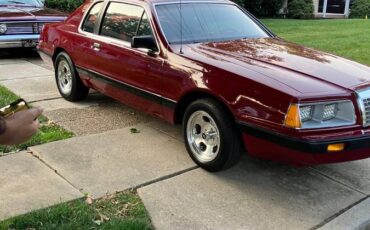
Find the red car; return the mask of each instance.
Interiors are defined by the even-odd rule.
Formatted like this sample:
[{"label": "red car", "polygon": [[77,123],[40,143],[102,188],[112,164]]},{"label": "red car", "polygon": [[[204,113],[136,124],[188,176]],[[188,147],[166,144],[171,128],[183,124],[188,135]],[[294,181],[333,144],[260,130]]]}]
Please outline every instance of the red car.
[{"label": "red car", "polygon": [[222,0],[192,1],[151,0],[96,0],[86,2],[63,22],[45,25],[41,35],[39,49],[41,56],[54,65],[56,82],[61,95],[70,102],[84,99],[91,88],[138,109],[162,118],[171,123],[182,123],[186,147],[192,159],[199,165],[209,171],[217,171],[231,166],[236,163],[244,149],[251,155],[267,159],[298,165],[312,165],[362,159],[370,156],[370,67],[335,56],[285,41],[277,37],[254,17],[234,3]]}]

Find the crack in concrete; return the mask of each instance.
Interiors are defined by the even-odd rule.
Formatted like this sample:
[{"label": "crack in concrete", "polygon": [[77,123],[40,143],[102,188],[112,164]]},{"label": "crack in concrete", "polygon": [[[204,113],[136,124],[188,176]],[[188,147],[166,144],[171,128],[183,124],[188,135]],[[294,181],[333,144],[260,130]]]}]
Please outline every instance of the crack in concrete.
[{"label": "crack in concrete", "polygon": [[364,192],[357,189],[338,180],[333,177],[331,177],[331,176],[324,173],[312,167],[310,167],[311,169],[315,171],[322,176],[339,184],[343,186],[359,193],[365,196],[370,195],[365,193]]},{"label": "crack in concrete", "polygon": [[165,131],[161,130],[161,129],[156,127],[150,126],[150,123],[149,126],[157,131],[162,133],[163,134],[167,135],[167,136],[172,138],[184,144],[184,140],[183,138],[179,138],[174,135],[171,134]]},{"label": "crack in concrete", "polygon": [[344,208],[338,212],[326,219],[317,225],[309,229],[310,230],[316,230],[324,226],[341,215],[345,213],[345,212],[359,204],[370,197],[370,195],[368,195],[363,198],[352,204]]},{"label": "crack in concrete", "polygon": [[29,103],[33,103],[37,102],[48,101],[60,99],[63,97],[53,97],[53,98],[39,99],[40,100],[29,101]]},{"label": "crack in concrete", "polygon": [[145,187],[155,183],[167,180],[180,175],[194,170],[199,168],[199,166],[196,166],[196,165],[189,168],[182,170],[179,171],[174,173],[163,176],[147,182],[145,182],[136,186],[129,188],[130,189],[137,189]]},{"label": "crack in concrete", "polygon": [[26,152],[30,154],[37,159],[46,166],[50,169],[57,175],[60,177],[70,185],[77,190],[82,194],[85,194],[82,192],[82,188],[79,188],[76,186],[66,178],[60,173],[59,173],[57,169],[53,168],[53,166],[49,164],[40,157],[39,154],[34,153],[29,147]]},{"label": "crack in concrete", "polygon": [[310,167],[313,170],[322,176],[349,189],[359,193],[365,196],[365,197],[342,209],[336,213],[326,219],[317,225],[309,229],[312,230],[316,230],[322,227],[338,217],[353,207],[357,205],[363,201],[370,197],[370,195],[363,192],[357,189],[338,180],[333,177],[322,172],[317,169]]},{"label": "crack in concrete", "polygon": [[[48,101],[60,99],[64,98],[60,96],[58,97],[54,97],[50,98],[40,99],[32,101],[29,101],[29,103],[41,102],[46,101]],[[91,93],[88,95],[99,95],[99,93]]]},{"label": "crack in concrete", "polygon": [[0,79],[0,82],[10,81],[21,80],[26,79],[39,78],[43,77],[47,78],[45,77],[50,77],[50,74],[46,75],[47,74],[44,74],[40,75],[29,77],[12,78],[6,79]]}]

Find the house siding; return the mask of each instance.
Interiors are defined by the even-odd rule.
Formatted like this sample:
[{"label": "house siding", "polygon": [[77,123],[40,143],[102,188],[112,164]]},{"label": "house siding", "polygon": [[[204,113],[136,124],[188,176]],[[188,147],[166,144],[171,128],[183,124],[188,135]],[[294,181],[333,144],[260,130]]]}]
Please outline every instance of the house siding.
[{"label": "house siding", "polygon": [[318,12],[319,0],[313,0],[314,8],[314,14],[316,15]]}]

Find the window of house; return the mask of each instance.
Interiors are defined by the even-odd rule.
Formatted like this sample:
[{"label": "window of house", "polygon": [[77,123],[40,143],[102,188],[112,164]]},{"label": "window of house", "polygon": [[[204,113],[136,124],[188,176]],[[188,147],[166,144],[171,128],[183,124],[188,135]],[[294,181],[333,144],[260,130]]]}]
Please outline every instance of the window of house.
[{"label": "window of house", "polygon": [[[340,14],[344,14],[346,2],[346,0],[328,0],[327,3],[327,8],[326,13],[333,13]],[[319,4],[318,11],[319,13],[323,13],[324,5],[324,0],[319,0]]]},{"label": "window of house", "polygon": [[99,14],[103,6],[103,2],[98,2],[92,7],[86,17],[82,27],[82,30],[88,32],[92,33],[94,32],[94,28],[96,24]]}]

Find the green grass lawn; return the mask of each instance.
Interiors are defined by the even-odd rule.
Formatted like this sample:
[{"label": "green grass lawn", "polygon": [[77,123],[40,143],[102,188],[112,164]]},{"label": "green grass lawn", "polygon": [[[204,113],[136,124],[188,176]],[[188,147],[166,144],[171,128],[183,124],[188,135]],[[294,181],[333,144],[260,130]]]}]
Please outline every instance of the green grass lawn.
[{"label": "green grass lawn", "polygon": [[298,20],[276,19],[265,19],[261,21],[270,28],[275,33],[280,37],[290,41],[335,54],[370,66],[370,20],[360,19],[346,19],[324,20]]},{"label": "green grass lawn", "polygon": [[[49,122],[45,116],[40,116],[39,120],[41,124],[41,127],[38,133],[32,137],[32,139],[27,142],[23,144],[12,146],[6,146],[0,145],[0,156],[5,153],[26,149],[27,147],[41,144],[49,142],[54,141],[60,140],[72,137],[74,134],[70,132],[55,124]],[[0,108],[7,105],[12,102],[20,98],[15,94],[3,86],[0,85]]]},{"label": "green grass lawn", "polygon": [[0,222],[0,230],[5,230],[12,229],[16,230],[25,229],[45,230],[54,229],[66,230],[105,229],[146,230],[152,228],[149,216],[139,196],[133,192],[124,192],[118,194],[106,197],[95,201],[91,204],[86,203],[83,198],[81,199],[32,212],[28,214],[13,218]]}]

